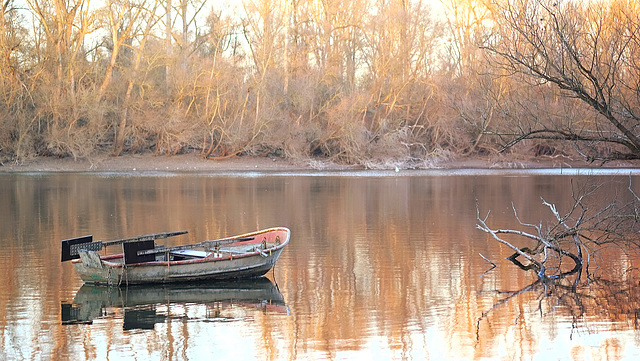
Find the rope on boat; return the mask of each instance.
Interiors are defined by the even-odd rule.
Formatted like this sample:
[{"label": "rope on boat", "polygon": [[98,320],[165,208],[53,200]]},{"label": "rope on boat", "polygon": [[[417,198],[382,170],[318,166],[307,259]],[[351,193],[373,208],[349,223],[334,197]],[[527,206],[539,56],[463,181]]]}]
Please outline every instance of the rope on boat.
[{"label": "rope on boat", "polygon": [[127,267],[125,263],[122,264],[122,269],[120,275],[118,285],[119,286],[121,285],[123,280],[125,280],[125,283],[128,287],[128,278]]}]

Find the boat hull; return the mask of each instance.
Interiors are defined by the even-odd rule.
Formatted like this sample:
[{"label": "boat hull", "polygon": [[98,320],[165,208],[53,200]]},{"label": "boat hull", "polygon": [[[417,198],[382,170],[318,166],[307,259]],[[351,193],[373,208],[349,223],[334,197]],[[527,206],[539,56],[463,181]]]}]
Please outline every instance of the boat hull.
[{"label": "boat hull", "polygon": [[[238,236],[238,238],[252,236],[256,239],[253,243],[243,242],[244,248],[266,241],[269,246],[259,250],[249,251],[227,255],[217,255],[213,254],[201,259],[193,259],[174,261],[161,261],[130,264],[126,265],[118,261],[118,256],[99,257],[95,252],[83,252],[80,259],[73,262],[74,268],[85,283],[116,285],[129,284],[166,283],[193,281],[259,277],[265,274],[274,266],[284,247],[289,242],[290,232],[287,228],[272,228],[265,230]],[[278,243],[273,241],[277,237]]]}]

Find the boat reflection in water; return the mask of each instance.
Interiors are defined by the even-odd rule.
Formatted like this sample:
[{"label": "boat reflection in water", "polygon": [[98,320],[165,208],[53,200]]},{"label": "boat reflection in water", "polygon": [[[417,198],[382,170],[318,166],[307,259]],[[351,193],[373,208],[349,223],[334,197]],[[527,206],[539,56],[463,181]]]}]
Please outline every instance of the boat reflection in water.
[{"label": "boat reflection in water", "polygon": [[258,310],[263,312],[288,314],[289,312],[282,295],[275,284],[265,277],[253,279],[199,283],[124,286],[120,287],[100,285],[85,284],[80,288],[75,296],[72,304],[63,303],[61,317],[63,324],[90,324],[96,319],[123,318],[123,330],[146,329],[153,329],[156,323],[162,323],[172,319],[179,319],[185,322],[192,321],[215,322],[230,322],[244,319],[248,312]]}]

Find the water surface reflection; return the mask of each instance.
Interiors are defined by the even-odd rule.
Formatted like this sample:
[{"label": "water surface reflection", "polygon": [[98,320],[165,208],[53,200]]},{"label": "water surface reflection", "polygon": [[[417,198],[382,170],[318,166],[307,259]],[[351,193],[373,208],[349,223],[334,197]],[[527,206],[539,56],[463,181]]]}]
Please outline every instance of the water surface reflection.
[{"label": "water surface reflection", "polygon": [[[458,175],[378,177],[322,176],[221,177],[201,175],[135,176],[67,174],[0,175],[0,201],[6,207],[0,214],[0,272],[9,276],[0,278],[0,359],[190,359],[233,357],[237,359],[345,359],[353,357],[375,359],[575,359],[584,358],[629,359],[640,355],[640,335],[638,329],[638,277],[632,256],[611,252],[597,260],[602,270],[589,282],[567,278],[551,285],[538,283],[534,275],[520,270],[504,259],[511,254],[475,228],[476,200],[483,211],[491,210],[491,223],[502,228],[517,227],[511,204],[518,209],[522,220],[536,222],[549,216],[539,197],[556,203],[560,209],[570,206],[571,182],[581,176],[543,175]],[[69,263],[60,264],[59,240],[87,234],[105,240],[156,232],[187,229],[190,234],[170,245],[217,238],[273,226],[289,226],[293,237],[267,281],[276,287],[288,312],[273,312],[258,301],[251,307],[230,302],[217,319],[216,300],[167,300],[128,305],[128,291],[119,290],[105,298],[102,289],[99,317],[75,313],[76,324],[61,323],[63,303],[78,306],[86,290]],[[623,192],[629,179],[598,176],[595,182],[608,182],[600,198],[603,202]],[[141,327],[125,328],[125,313],[140,310]],[[499,265],[492,271],[479,252]]]},{"label": "water surface reflection", "polygon": [[[288,313],[283,296],[269,279],[263,277],[257,279],[200,283],[196,282],[159,285],[142,285],[123,287],[85,284],[79,289],[71,303],[62,303],[61,308],[61,320],[63,324],[91,324],[95,320],[112,317],[123,319],[123,329],[154,329],[155,324],[176,318],[186,322],[199,321],[213,322],[218,321],[230,322],[239,319],[236,310],[241,309],[259,309],[272,312]],[[201,305],[204,312],[194,315],[190,309]]]}]

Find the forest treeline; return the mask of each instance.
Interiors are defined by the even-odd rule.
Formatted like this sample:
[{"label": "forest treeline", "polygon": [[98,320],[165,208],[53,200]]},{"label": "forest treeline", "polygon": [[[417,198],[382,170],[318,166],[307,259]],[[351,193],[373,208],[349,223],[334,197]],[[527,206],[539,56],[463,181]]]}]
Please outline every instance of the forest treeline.
[{"label": "forest treeline", "polygon": [[244,0],[229,4],[200,0],[105,0],[97,3],[86,0],[1,0],[0,5],[0,161],[17,161],[37,156],[90,157],[95,154],[199,152],[204,157],[217,158],[248,154],[298,158],[319,157],[339,162],[372,166],[392,160],[419,166],[431,158],[516,151],[534,155],[581,156],[589,159],[640,158],[638,118],[640,91],[640,11],[637,1],[441,0],[437,7],[427,0]]}]

